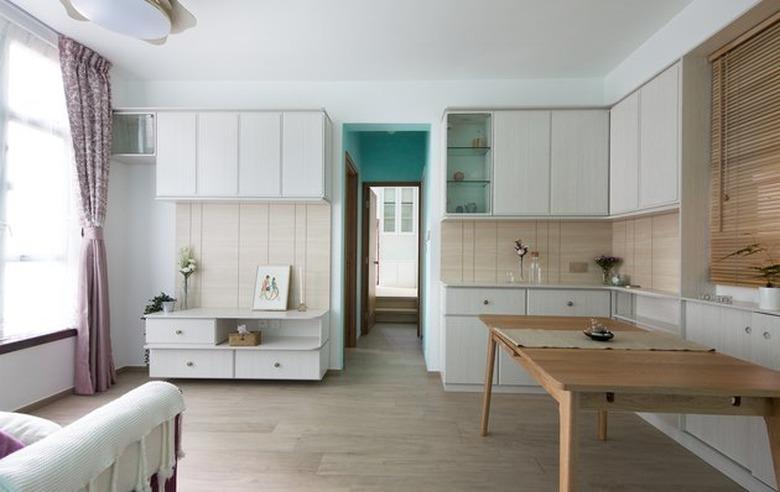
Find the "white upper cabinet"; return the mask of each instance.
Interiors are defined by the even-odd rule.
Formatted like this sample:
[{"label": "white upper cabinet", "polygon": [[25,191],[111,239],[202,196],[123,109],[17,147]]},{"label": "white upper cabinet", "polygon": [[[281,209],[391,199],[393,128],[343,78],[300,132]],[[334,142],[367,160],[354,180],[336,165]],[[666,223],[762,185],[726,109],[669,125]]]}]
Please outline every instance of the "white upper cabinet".
[{"label": "white upper cabinet", "polygon": [[157,113],[157,197],[184,201],[191,200],[247,200],[318,201],[328,199],[328,149],[330,134],[330,123],[323,110],[288,112],[241,111],[237,112],[203,111],[161,111]]},{"label": "white upper cabinet", "polygon": [[218,197],[233,196],[237,195],[238,177],[238,113],[205,112],[198,115],[197,162],[197,195],[205,197]]},{"label": "white upper cabinet", "polygon": [[282,160],[282,196],[295,198],[304,197],[323,197],[325,192],[324,174],[325,148],[325,121],[324,114],[320,112],[290,112],[283,115]]},{"label": "white upper cabinet", "polygon": [[196,172],[197,114],[190,112],[166,112],[157,114],[156,195],[160,197],[175,197],[196,195]]},{"label": "white upper cabinet", "polygon": [[498,111],[493,114],[494,136],[493,148],[494,158],[494,214],[510,216],[523,215],[548,215],[550,211],[550,111],[530,111]]},{"label": "white upper cabinet", "polygon": [[680,111],[679,98],[679,65],[675,64],[640,89],[640,146],[639,159],[640,163],[639,190],[639,207],[646,208],[666,205],[678,202],[679,161],[679,115]]},{"label": "white upper cabinet", "polygon": [[609,159],[608,154],[609,116],[606,110],[564,110],[551,112],[551,215],[586,215],[595,216],[608,214],[608,193]]},{"label": "white upper cabinet", "polygon": [[281,133],[282,117],[281,113],[245,113],[240,115],[239,134],[239,177],[238,188],[239,196],[246,197],[275,197],[281,195]]},{"label": "white upper cabinet", "polygon": [[614,215],[636,210],[639,205],[638,199],[639,157],[639,95],[636,91],[613,107],[610,112],[610,213]]}]

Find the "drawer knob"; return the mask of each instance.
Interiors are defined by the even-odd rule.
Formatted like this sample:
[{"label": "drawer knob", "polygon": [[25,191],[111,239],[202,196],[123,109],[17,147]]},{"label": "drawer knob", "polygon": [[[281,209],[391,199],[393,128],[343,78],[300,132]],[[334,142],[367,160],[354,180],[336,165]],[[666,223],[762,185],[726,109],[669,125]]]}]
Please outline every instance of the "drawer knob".
[{"label": "drawer knob", "polygon": [[490,303],[490,301],[488,299],[484,299],[483,302],[484,305],[489,305]]},{"label": "drawer knob", "polygon": [[175,329],[175,334],[178,335],[182,335],[182,330],[178,329],[176,331]]},{"label": "drawer knob", "polygon": [[282,365],[278,362],[275,362],[273,365],[274,368],[278,368]]},{"label": "drawer knob", "polygon": [[194,365],[195,364],[191,361],[187,361],[186,364],[187,367],[193,367]]},{"label": "drawer knob", "polygon": [[747,334],[751,334],[752,332],[752,330],[750,326],[746,326],[744,329],[745,333]]},{"label": "drawer knob", "polygon": [[567,301],[566,305],[569,307],[573,307],[574,306],[574,302],[570,300],[571,301]]},{"label": "drawer knob", "polygon": [[767,331],[766,331],[764,332],[763,333],[763,337],[768,340],[771,338],[771,334]]}]

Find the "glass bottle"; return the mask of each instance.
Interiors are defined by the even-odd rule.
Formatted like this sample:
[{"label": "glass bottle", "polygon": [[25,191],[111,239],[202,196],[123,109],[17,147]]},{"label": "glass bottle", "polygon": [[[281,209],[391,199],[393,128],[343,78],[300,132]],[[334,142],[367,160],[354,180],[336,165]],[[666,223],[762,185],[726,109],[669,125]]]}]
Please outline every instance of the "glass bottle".
[{"label": "glass bottle", "polygon": [[539,253],[538,251],[534,251],[530,253],[531,259],[529,267],[529,282],[532,284],[542,284],[542,271],[540,263]]}]

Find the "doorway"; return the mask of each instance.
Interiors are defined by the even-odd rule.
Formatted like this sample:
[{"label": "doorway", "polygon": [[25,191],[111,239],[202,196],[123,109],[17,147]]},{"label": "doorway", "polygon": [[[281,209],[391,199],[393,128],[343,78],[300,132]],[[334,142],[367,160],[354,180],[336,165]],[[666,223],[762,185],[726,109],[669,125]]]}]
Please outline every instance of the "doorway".
[{"label": "doorway", "polygon": [[358,194],[359,178],[356,166],[349,153],[345,151],[345,246],[344,250],[345,306],[345,347],[355,347],[357,343],[357,276],[358,234]]},{"label": "doorway", "polygon": [[420,231],[422,222],[422,183],[418,181],[378,181],[363,183],[363,208],[361,262],[362,267],[361,306],[361,336],[368,334],[376,323],[415,325],[418,339],[421,335],[421,280],[422,248]]}]

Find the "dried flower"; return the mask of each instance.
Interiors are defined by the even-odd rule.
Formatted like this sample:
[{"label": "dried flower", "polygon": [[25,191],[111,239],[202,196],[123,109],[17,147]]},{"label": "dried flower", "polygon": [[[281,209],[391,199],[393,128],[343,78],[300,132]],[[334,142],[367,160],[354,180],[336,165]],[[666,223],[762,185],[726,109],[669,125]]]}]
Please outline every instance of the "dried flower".
[{"label": "dried flower", "polygon": [[604,255],[600,255],[594,259],[595,263],[604,271],[607,272],[613,269],[617,265],[622,262],[621,258],[614,256]]},{"label": "dried flower", "polygon": [[528,253],[529,247],[529,246],[523,243],[521,239],[517,239],[514,243],[514,248],[516,253],[521,259]]}]

